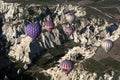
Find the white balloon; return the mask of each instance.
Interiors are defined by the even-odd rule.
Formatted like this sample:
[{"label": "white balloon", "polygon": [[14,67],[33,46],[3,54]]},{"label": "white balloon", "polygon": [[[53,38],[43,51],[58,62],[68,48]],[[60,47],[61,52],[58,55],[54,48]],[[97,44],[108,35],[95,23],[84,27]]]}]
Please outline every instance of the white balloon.
[{"label": "white balloon", "polygon": [[113,42],[111,40],[107,39],[108,40],[103,40],[101,43],[102,48],[107,52],[110,51],[113,45]]},{"label": "white balloon", "polygon": [[65,14],[67,15],[65,16],[67,21],[70,23],[72,23],[75,19],[75,15],[71,13],[67,13],[69,14]]}]

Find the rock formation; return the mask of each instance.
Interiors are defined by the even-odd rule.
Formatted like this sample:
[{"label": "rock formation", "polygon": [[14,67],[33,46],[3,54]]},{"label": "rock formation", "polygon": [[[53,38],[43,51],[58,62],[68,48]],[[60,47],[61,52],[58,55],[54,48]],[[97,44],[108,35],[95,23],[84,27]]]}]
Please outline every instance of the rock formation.
[{"label": "rock formation", "polygon": [[[42,53],[45,49],[54,48],[58,45],[62,45],[61,44],[70,40],[73,40],[74,42],[79,44],[79,46],[74,46],[74,48],[69,50],[63,57],[56,62],[60,63],[62,60],[69,59],[75,61],[75,67],[70,74],[66,75],[62,72],[61,71],[58,63],[57,66],[42,71],[43,73],[47,73],[51,75],[52,76],[52,80],[78,80],[76,79],[83,80],[95,80],[97,77],[97,73],[91,73],[83,68],[82,62],[87,59],[92,57],[95,53],[98,47],[100,46],[101,40],[106,39],[110,39],[114,41],[119,38],[120,32],[119,23],[117,22],[115,23],[111,21],[111,16],[103,13],[99,10],[93,7],[82,7],[77,5],[67,4],[58,5],[45,6],[32,4],[28,5],[28,4],[24,7],[17,3],[6,3],[2,1],[0,1],[0,12],[2,15],[3,20],[2,33],[6,36],[7,40],[7,41],[11,42],[10,52],[7,54],[11,57],[15,59],[15,61],[21,61],[24,63],[30,64],[32,59],[42,54]],[[24,29],[26,25],[30,23],[34,23],[39,22],[42,26],[42,31],[41,33],[36,40],[31,41],[33,40],[28,36],[26,35]],[[73,35],[67,36],[64,31],[64,30],[69,23],[66,21],[65,16],[68,12],[71,12],[75,14],[76,18],[76,20],[71,24],[70,24],[74,30],[72,34]],[[55,27],[51,33],[45,30],[44,25],[44,21],[46,21],[47,20],[51,20],[55,23]],[[111,75],[110,75],[106,73],[105,72],[104,77],[99,77],[99,79],[97,80],[112,80],[113,76],[114,76],[114,72],[110,72],[113,74]],[[101,15],[97,17],[93,15],[89,15],[88,9],[93,9],[98,12],[97,13],[101,14]],[[109,34],[110,30],[107,31],[107,28],[115,24],[119,27],[111,32],[113,33]],[[76,55],[80,55],[85,56],[83,60],[77,62],[76,57]],[[104,17],[100,17],[103,16],[104,14]]]}]

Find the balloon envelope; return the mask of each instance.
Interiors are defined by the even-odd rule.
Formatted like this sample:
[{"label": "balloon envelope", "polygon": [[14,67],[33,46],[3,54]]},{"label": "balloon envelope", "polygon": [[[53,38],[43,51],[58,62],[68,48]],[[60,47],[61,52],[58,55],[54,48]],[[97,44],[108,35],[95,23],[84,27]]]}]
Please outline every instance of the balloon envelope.
[{"label": "balloon envelope", "polygon": [[42,28],[40,24],[36,23],[37,24],[29,24],[25,27],[25,31],[27,35],[31,37],[33,39],[35,39],[41,32],[41,28]]},{"label": "balloon envelope", "polygon": [[103,40],[101,43],[102,48],[107,52],[110,51],[111,47],[112,49],[113,43],[111,40]]},{"label": "balloon envelope", "polygon": [[73,69],[74,65],[72,61],[68,60],[65,60],[60,63],[60,67],[62,70],[63,71],[67,74]]},{"label": "balloon envelope", "polygon": [[69,14],[66,14],[66,20],[70,23],[72,23],[75,19],[75,15],[71,13],[67,13]]},{"label": "balloon envelope", "polygon": [[66,27],[65,32],[67,35],[71,35],[73,31],[72,27]]},{"label": "balloon envelope", "polygon": [[54,23],[51,21],[46,21],[45,24],[46,31],[47,29],[50,33],[52,31],[54,27]]}]

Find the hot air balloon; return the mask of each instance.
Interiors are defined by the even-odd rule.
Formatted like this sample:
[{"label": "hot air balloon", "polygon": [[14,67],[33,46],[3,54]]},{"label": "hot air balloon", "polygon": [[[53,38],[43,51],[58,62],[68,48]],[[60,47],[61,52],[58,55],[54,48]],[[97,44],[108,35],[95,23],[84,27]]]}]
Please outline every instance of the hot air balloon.
[{"label": "hot air balloon", "polygon": [[65,60],[60,63],[60,67],[64,73],[65,72],[67,74],[73,69],[74,65],[72,61],[68,60]]},{"label": "hot air balloon", "polygon": [[71,35],[73,31],[72,27],[68,26],[70,27],[66,27],[65,29],[65,33],[68,35]]},{"label": "hot air balloon", "polygon": [[111,40],[107,39],[108,40],[103,40],[101,43],[102,48],[108,53],[112,47],[113,46],[113,42]]},{"label": "hot air balloon", "polygon": [[75,19],[75,15],[71,13],[67,13],[69,14],[65,14],[67,15],[65,16],[67,21],[70,23],[72,23]]},{"label": "hot air balloon", "polygon": [[28,36],[29,36],[34,40],[41,32],[41,28],[42,28],[40,24],[36,23],[37,24],[29,24],[25,27],[25,31]]},{"label": "hot air balloon", "polygon": [[47,31],[51,32],[52,31],[54,27],[54,23],[51,21],[46,21],[45,23],[45,27]]}]

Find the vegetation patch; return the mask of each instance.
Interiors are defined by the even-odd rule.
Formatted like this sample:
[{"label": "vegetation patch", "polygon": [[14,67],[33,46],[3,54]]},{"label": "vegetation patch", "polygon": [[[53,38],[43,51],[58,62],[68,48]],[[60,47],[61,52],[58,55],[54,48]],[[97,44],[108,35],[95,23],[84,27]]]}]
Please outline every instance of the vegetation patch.
[{"label": "vegetation patch", "polygon": [[103,59],[99,61],[99,62],[105,66],[106,66],[115,70],[120,71],[120,62],[117,61],[110,57]]}]

